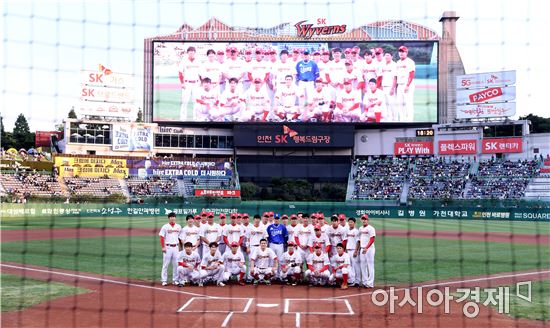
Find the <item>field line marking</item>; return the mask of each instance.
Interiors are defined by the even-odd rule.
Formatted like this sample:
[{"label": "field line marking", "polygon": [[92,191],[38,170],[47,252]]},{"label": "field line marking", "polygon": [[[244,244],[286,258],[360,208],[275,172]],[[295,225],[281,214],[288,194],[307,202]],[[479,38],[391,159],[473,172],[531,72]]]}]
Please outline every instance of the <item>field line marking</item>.
[{"label": "field line marking", "polygon": [[300,328],[301,320],[301,316],[300,312],[297,312],[296,315],[296,328]]},{"label": "field line marking", "polygon": [[253,298],[249,298],[249,299],[243,311],[243,313],[247,313],[249,309],[250,308],[253,301]]},{"label": "field line marking", "polygon": [[229,313],[226,317],[221,326],[222,327],[227,327],[227,325],[229,322],[231,318],[234,313],[235,312],[229,312]]},{"label": "field line marking", "polygon": [[[526,276],[540,275],[541,274],[550,273],[550,269],[545,271],[534,272],[526,273],[522,273],[507,275],[498,276],[481,278],[470,279],[455,281],[434,283],[396,289],[394,291],[400,291],[408,289],[421,288],[440,286],[444,287],[448,285],[454,285],[471,282],[482,281],[488,281],[496,279]],[[355,294],[339,296],[335,297],[327,298],[327,300],[347,298],[373,294],[374,290],[369,292]]]},{"label": "field line marking", "polygon": [[58,275],[65,276],[74,277],[82,279],[92,280],[97,281],[101,281],[114,284],[124,285],[141,288],[156,290],[167,292],[183,294],[202,297],[210,298],[210,296],[188,292],[157,287],[119,281],[109,279],[92,277],[88,276],[74,274],[59,272],[51,270],[46,270],[29,268],[18,266],[4,264],[0,264],[1,267],[13,268],[18,269],[39,272]]},{"label": "field line marking", "polygon": [[289,307],[289,299],[285,299],[284,306],[284,312],[285,314],[288,313]]},{"label": "field line marking", "polygon": [[349,304],[349,300],[345,299],[344,301],[348,309],[350,314],[352,315],[354,314],[354,310],[353,312],[350,302]]},{"label": "field line marking", "polygon": [[181,312],[195,300],[195,297],[193,297],[187,301],[184,305],[177,310],[177,312]]}]

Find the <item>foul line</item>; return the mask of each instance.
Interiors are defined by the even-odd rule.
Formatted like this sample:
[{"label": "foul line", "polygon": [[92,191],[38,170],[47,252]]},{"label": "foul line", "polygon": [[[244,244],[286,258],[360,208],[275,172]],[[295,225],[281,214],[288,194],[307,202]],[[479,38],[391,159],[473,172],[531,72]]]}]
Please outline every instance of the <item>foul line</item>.
[{"label": "foul line", "polygon": [[54,271],[48,270],[36,269],[18,266],[4,264],[0,264],[1,267],[13,268],[16,269],[32,271],[58,275],[65,276],[73,277],[90,280],[107,282],[108,283],[116,284],[149,289],[161,291],[202,297],[211,298],[210,296],[206,295],[170,289],[144,285],[136,284],[135,283],[123,282],[109,279],[93,277],[87,276]]},{"label": "foul line", "polygon": [[[470,279],[464,280],[426,284],[417,286],[407,287],[396,289],[393,291],[400,291],[410,289],[430,287],[434,287],[438,286],[444,287],[448,285],[455,285],[465,283],[481,281],[488,281],[496,279],[526,276],[538,275],[548,273],[550,273],[550,269],[546,271],[543,271],[526,273],[522,273],[506,275],[490,277]],[[333,299],[337,299],[353,297],[373,294],[376,291],[371,291],[369,292],[355,294],[339,296],[335,297],[327,298],[327,300]]]},{"label": "foul line", "polygon": [[235,312],[229,312],[229,313],[226,317],[221,326],[222,327],[227,327],[227,323],[228,324],[230,319],[234,313]]},{"label": "foul line", "polygon": [[300,322],[301,324],[300,320],[301,322],[300,317],[300,312],[297,312],[296,315],[296,328],[300,328]]}]

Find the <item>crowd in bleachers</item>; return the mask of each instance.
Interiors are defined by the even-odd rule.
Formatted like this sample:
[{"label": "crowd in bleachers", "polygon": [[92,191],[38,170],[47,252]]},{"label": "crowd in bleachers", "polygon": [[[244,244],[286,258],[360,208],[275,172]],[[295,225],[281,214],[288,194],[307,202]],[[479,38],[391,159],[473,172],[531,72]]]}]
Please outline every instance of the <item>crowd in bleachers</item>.
[{"label": "crowd in bleachers", "polygon": [[352,177],[354,180],[355,188],[351,199],[373,199],[380,200],[399,199],[407,173],[409,162],[404,159],[389,157],[391,158],[378,158],[371,160],[355,160],[353,165],[357,168]]},{"label": "crowd in bleachers", "polygon": [[162,179],[158,177],[151,177],[146,179],[134,177],[130,177],[127,181],[129,193],[136,196],[173,196],[178,195],[179,192],[176,181],[172,179]]},{"label": "crowd in bleachers", "polygon": [[515,161],[490,159],[491,160],[480,163],[477,175],[472,178],[472,186],[467,198],[472,198],[476,199],[483,198],[516,199],[523,197],[526,188],[531,178],[535,177],[540,170],[538,161],[531,160]]},{"label": "crowd in bleachers", "polygon": [[437,158],[431,157],[429,158],[421,158],[415,159],[411,168],[409,194],[409,198],[424,199],[437,199],[462,198],[465,187],[469,178],[470,162],[454,160],[447,162],[442,158]]},{"label": "crowd in bleachers", "polygon": [[56,176],[49,174],[41,174],[35,171],[19,171],[14,174],[1,174],[1,181],[3,188],[7,194],[12,196],[12,200],[16,202],[25,202],[31,195],[48,196],[58,196],[62,195],[62,191]]},{"label": "crowd in bleachers", "polygon": [[120,183],[118,179],[106,178],[95,178],[73,177],[65,177],[64,180],[68,190],[71,194],[82,195],[92,195],[98,197],[106,197],[115,194],[123,194],[122,189]]}]

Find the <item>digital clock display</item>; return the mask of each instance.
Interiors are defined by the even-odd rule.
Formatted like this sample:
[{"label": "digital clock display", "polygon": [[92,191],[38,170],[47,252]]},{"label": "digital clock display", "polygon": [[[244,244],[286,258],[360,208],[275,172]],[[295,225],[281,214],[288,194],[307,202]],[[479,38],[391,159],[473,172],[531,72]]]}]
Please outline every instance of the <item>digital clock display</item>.
[{"label": "digital clock display", "polygon": [[416,136],[419,137],[433,137],[434,135],[434,129],[419,129],[417,130],[416,131]]}]

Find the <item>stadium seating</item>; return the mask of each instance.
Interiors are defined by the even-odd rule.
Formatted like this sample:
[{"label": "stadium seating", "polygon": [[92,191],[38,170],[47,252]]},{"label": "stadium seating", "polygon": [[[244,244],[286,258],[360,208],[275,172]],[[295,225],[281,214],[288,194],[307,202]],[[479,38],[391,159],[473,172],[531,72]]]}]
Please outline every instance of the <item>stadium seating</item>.
[{"label": "stadium seating", "polygon": [[136,177],[131,177],[126,180],[128,187],[129,193],[134,196],[176,196],[180,194],[176,179],[174,179],[153,177],[145,179]]},{"label": "stadium seating", "polygon": [[429,157],[431,158],[419,158],[414,160],[411,170],[411,177],[409,191],[409,198],[416,199],[453,199],[462,198],[466,184],[469,178],[470,163],[462,161],[455,160],[448,162],[441,158]]},{"label": "stadium seating", "polygon": [[59,196],[63,195],[61,187],[56,177],[50,174],[41,174],[34,172],[19,172],[21,173],[9,174],[1,174],[1,182],[3,187],[7,194],[26,196],[34,195],[43,196]]},{"label": "stadium seating", "polygon": [[368,160],[360,159],[354,161],[352,171],[352,177],[354,180],[354,190],[351,198],[361,200],[361,199],[380,200],[396,200],[400,197],[406,176],[407,176],[409,162],[405,159],[389,157],[387,158],[377,158]]},{"label": "stadium seating", "polygon": [[234,183],[230,180],[226,178],[216,178],[213,177],[209,178],[189,178],[183,180],[184,184],[184,195],[188,197],[193,197],[195,194],[195,189],[235,189]]},{"label": "stadium seating", "polygon": [[122,188],[118,179],[106,178],[94,178],[72,177],[65,177],[64,181],[68,191],[72,194],[81,195],[87,195],[99,197],[105,197],[116,194],[123,194]]}]

